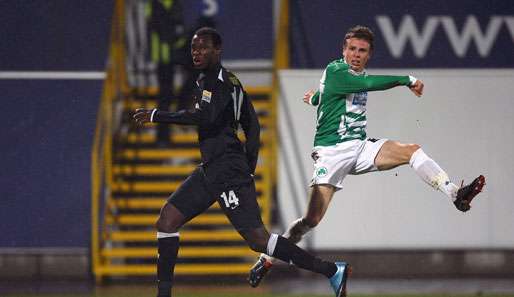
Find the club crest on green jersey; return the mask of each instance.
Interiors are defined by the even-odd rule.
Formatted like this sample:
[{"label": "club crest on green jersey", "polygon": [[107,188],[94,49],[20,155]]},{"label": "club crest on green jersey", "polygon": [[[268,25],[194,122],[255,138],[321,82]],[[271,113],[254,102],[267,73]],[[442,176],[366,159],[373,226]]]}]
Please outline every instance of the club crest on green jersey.
[{"label": "club crest on green jersey", "polygon": [[366,106],[367,100],[367,92],[357,92],[359,93],[354,93],[353,96],[352,104],[355,105]]},{"label": "club crest on green jersey", "polygon": [[319,177],[325,177],[328,173],[328,169],[325,167],[320,167],[316,169],[316,176]]}]

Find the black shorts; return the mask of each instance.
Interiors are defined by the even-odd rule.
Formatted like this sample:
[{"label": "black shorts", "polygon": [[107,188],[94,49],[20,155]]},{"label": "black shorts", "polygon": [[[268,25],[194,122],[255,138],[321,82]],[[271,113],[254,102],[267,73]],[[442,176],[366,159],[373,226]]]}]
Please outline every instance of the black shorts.
[{"label": "black shorts", "polygon": [[205,170],[202,166],[199,166],[168,199],[168,203],[174,205],[186,218],[186,222],[207,210],[216,200],[236,230],[251,229],[262,227],[263,223],[261,218],[260,211],[256,198],[256,191],[253,179],[240,183],[212,182],[207,176]]}]

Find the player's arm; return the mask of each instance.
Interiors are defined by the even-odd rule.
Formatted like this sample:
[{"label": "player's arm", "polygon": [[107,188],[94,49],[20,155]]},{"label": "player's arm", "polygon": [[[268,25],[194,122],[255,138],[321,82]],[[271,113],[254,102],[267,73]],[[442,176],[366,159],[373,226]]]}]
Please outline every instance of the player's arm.
[{"label": "player's arm", "polygon": [[241,108],[241,114],[240,123],[243,130],[245,134],[246,139],[245,148],[246,154],[248,161],[250,170],[253,175],[257,164],[258,158],[258,154],[260,143],[260,126],[257,115],[251,102],[250,98],[245,94],[244,99]]},{"label": "player's arm", "polygon": [[304,94],[303,101],[308,104],[313,106],[317,106],[319,104],[320,94],[319,89],[318,91],[310,90]]},{"label": "player's arm", "polygon": [[157,109],[137,109],[133,117],[138,124],[144,124],[148,122],[163,123],[186,125],[208,125],[214,122],[226,105],[230,96],[218,85],[216,90],[213,92],[203,91],[202,98],[200,102],[196,108],[191,110],[182,110],[174,112],[161,111]]},{"label": "player's arm", "polygon": [[168,123],[186,125],[197,125],[200,121],[200,112],[202,112],[197,109],[191,110],[182,110],[174,112],[161,111],[157,109],[149,109],[139,108],[138,110],[137,108],[133,117],[136,122],[141,125],[149,122],[162,123]]},{"label": "player's arm", "polygon": [[369,91],[373,91],[386,90],[398,86],[403,86],[414,87],[420,96],[422,92],[421,82],[412,76],[373,75],[360,75],[353,73],[351,69],[329,67],[327,73],[326,84],[331,86],[335,92],[343,95],[348,94]]}]

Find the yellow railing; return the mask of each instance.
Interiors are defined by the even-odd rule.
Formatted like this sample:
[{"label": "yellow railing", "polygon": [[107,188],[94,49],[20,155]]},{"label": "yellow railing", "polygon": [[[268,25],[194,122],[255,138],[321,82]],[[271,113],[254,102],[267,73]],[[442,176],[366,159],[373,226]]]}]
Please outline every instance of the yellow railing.
[{"label": "yellow railing", "polygon": [[98,276],[98,272],[101,265],[100,250],[102,238],[101,233],[101,219],[106,216],[100,216],[101,210],[108,211],[106,207],[110,198],[110,192],[112,181],[112,172],[111,168],[112,164],[113,105],[122,98],[123,91],[126,89],[126,78],[124,68],[124,44],[123,40],[124,16],[124,0],[116,0],[113,15],[113,21],[111,28],[110,46],[106,72],[102,95],[98,110],[94,139],[91,156],[91,249],[92,271],[95,276]]},{"label": "yellow railing", "polygon": [[270,139],[271,137],[270,146],[270,164],[269,168],[270,181],[274,196],[276,196],[277,189],[278,159],[279,142],[278,139],[278,110],[279,106],[278,102],[280,95],[280,84],[278,72],[282,69],[286,69],[289,68],[289,62],[290,58],[289,53],[289,0],[280,0],[280,11],[274,48],[272,82],[271,101],[271,112]]}]

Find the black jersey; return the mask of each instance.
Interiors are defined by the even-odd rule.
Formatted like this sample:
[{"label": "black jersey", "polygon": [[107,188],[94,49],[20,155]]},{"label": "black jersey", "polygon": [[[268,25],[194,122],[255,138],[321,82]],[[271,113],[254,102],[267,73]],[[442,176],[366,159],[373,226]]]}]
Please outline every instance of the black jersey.
[{"label": "black jersey", "polygon": [[[201,72],[196,82],[198,87],[195,91],[196,104],[194,109],[175,112],[156,111],[153,115],[152,122],[170,123],[188,125],[197,125],[198,131],[202,163],[208,166],[218,161],[230,163],[233,159],[235,165],[239,159],[245,160],[248,173],[253,174],[257,163],[259,146],[260,128],[256,113],[250,100],[237,77],[220,65],[212,69]],[[246,139],[245,145],[236,137],[239,124],[243,129]]]}]

